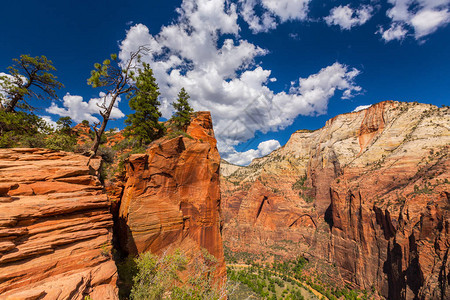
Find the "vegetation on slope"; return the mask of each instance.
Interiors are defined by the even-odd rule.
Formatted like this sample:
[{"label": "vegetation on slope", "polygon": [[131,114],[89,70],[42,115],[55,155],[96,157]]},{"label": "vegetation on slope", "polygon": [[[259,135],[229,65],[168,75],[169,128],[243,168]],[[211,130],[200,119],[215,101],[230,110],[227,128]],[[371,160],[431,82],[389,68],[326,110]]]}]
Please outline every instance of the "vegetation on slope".
[{"label": "vegetation on slope", "polygon": [[[251,296],[257,299],[284,299],[288,300],[307,299],[324,299],[336,300],[338,299],[359,300],[373,299],[375,296],[375,290],[367,291],[358,291],[349,286],[339,287],[327,281],[324,277],[310,271],[316,269],[308,260],[301,256],[295,259],[282,261],[280,257],[276,258],[273,263],[256,263],[262,260],[260,256],[249,253],[233,252],[226,248],[225,252],[227,264],[227,272],[229,283],[232,287],[235,282],[245,286],[245,288],[239,288],[230,295],[230,299],[239,299],[233,295],[239,293],[240,297],[247,296]],[[264,257],[267,262],[270,257]]]},{"label": "vegetation on slope", "polygon": [[179,249],[170,253],[166,252],[159,256],[153,254],[149,252],[143,253],[135,258],[129,257],[123,260],[118,263],[120,295],[120,299],[147,300],[167,299],[186,300],[216,300],[223,299],[226,294],[226,285],[215,280],[213,276],[215,270],[217,266],[217,260],[204,249],[195,257],[190,259]]}]

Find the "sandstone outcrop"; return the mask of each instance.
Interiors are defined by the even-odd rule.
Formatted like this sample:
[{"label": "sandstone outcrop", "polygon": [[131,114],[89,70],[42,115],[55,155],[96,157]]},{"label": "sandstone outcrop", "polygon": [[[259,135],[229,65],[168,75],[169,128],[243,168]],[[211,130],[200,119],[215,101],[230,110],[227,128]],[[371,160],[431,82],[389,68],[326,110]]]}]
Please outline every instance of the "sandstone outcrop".
[{"label": "sandstone outcrop", "polygon": [[198,254],[203,247],[218,260],[219,266],[216,272],[217,278],[224,279],[226,275],[220,225],[220,196],[219,173],[220,157],[216,147],[211,118],[209,112],[197,112],[191,121],[186,134],[173,137],[165,137],[152,143],[144,154],[132,154],[125,164],[126,170],[119,192],[115,189],[116,198],[120,198],[120,206],[118,214],[118,238],[120,246],[124,252],[132,255],[148,251],[159,254],[178,248],[182,249],[185,253]]},{"label": "sandstone outcrop", "polygon": [[248,167],[226,166],[221,183],[224,218],[224,243],[232,251],[259,254],[273,254],[289,257],[303,255],[315,262],[325,261],[339,275],[332,279],[364,289],[376,289],[383,296],[390,299],[448,299],[450,295],[450,185],[449,158],[450,136],[450,109],[446,107],[439,108],[432,105],[387,101],[376,104],[365,110],[338,116],[328,121],[324,127],[315,131],[300,130],[293,134],[286,145],[265,157],[254,160]]},{"label": "sandstone outcrop", "polygon": [[[72,128],[72,132],[74,133],[77,138],[77,145],[80,146],[87,144],[93,143],[94,134],[92,130],[88,124],[80,123]],[[106,141],[104,146],[110,147],[114,146],[120,142],[125,139],[121,131],[117,131],[114,129],[105,132],[104,135]]]},{"label": "sandstone outcrop", "polygon": [[96,299],[118,299],[116,286],[117,272],[115,264],[110,255],[113,222],[110,210],[110,204],[98,178],[100,159],[93,159],[87,166],[88,158],[80,155],[43,149],[0,149],[0,299],[82,299],[86,296]]}]

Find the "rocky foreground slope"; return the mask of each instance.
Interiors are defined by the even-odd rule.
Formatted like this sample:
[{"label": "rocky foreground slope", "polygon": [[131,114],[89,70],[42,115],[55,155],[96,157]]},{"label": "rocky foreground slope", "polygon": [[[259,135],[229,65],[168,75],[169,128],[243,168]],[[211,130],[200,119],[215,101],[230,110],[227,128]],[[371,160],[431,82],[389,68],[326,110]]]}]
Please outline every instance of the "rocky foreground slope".
[{"label": "rocky foreground slope", "polygon": [[117,272],[115,264],[110,255],[113,223],[109,202],[98,179],[100,160],[95,158],[87,166],[88,158],[84,156],[42,149],[0,149],[0,299],[82,299],[86,296],[96,299],[117,299]]},{"label": "rocky foreground slope", "polygon": [[431,105],[388,101],[374,105],[363,111],[341,115],[329,120],[323,128],[315,131],[300,130],[293,134],[286,145],[267,156],[253,161],[248,167],[239,167],[222,164],[223,176],[221,184],[224,219],[224,243],[234,252],[259,254],[262,260],[271,254],[287,257],[303,255],[319,266],[321,262],[326,262],[320,274],[336,274],[333,279],[342,283],[350,283],[362,289],[374,289],[388,299],[450,299],[450,170],[449,150],[450,146],[450,109],[446,107],[439,108]]}]

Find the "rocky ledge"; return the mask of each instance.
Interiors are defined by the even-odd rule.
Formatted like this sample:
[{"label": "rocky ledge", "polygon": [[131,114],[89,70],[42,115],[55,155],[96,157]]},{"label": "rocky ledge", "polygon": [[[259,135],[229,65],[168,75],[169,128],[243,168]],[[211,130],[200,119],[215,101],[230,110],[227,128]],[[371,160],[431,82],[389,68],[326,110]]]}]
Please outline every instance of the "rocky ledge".
[{"label": "rocky ledge", "polygon": [[88,166],[88,158],[80,155],[43,149],[0,149],[0,299],[82,299],[86,296],[96,299],[118,299],[116,286],[117,274],[116,266],[110,255],[113,222],[109,202],[98,179],[100,159],[92,159]]}]

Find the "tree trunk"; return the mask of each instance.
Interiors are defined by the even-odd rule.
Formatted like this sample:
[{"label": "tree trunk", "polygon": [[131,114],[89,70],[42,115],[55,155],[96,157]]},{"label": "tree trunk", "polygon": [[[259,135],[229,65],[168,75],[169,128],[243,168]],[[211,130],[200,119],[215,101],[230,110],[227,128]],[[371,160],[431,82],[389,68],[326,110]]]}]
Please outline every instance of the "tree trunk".
[{"label": "tree trunk", "polygon": [[104,113],[101,113],[102,117],[103,117],[103,121],[101,125],[99,130],[95,132],[96,134],[95,133],[94,143],[91,149],[91,154],[90,158],[91,158],[95,157],[99,147],[101,140],[101,138],[104,132],[112,110],[114,106],[114,104],[116,100],[119,95],[117,92],[112,98],[110,103],[108,107]]},{"label": "tree trunk", "polygon": [[91,158],[95,157],[99,147],[101,140],[101,138],[105,130],[108,119],[105,119],[104,117],[104,119],[99,130],[95,132],[94,144],[93,145],[90,152],[91,152],[90,158]]},{"label": "tree trunk", "polygon": [[12,112],[17,104],[20,98],[21,97],[15,97],[12,99],[7,103],[5,108],[4,111],[8,113]]}]

